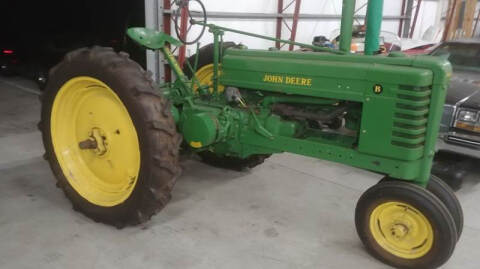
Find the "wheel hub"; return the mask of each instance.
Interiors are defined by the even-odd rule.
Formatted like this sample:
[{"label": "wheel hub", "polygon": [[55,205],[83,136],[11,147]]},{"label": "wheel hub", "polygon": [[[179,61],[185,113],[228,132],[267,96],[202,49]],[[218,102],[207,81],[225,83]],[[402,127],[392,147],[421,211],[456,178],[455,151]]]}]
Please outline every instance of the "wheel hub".
[{"label": "wheel hub", "polygon": [[107,151],[107,145],[108,145],[106,136],[104,132],[100,129],[98,128],[93,128],[90,132],[89,136],[86,140],[79,142],[79,145],[80,149],[85,150],[92,150],[96,153],[95,154],[99,156],[103,156]]},{"label": "wheel hub", "polygon": [[398,240],[404,239],[407,235],[409,233],[409,229],[406,225],[399,223],[396,224],[395,223],[391,229],[392,235],[393,236]]}]

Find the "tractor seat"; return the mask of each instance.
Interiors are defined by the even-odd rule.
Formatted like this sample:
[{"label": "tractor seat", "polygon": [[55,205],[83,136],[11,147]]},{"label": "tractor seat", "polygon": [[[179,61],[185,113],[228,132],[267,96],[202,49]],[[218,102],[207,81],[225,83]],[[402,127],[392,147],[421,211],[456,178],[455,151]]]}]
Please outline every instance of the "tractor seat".
[{"label": "tractor seat", "polygon": [[154,50],[158,50],[164,47],[166,42],[171,43],[169,44],[176,46],[180,46],[184,44],[182,42],[162,32],[157,31],[149,28],[138,27],[136,28],[128,28],[127,34],[130,38],[140,45],[148,49]]}]

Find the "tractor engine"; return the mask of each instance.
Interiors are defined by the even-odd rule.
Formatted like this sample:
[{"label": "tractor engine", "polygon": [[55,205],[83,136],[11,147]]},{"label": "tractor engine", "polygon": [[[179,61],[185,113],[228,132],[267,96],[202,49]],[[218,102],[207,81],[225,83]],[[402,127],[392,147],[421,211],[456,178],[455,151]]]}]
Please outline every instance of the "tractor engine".
[{"label": "tractor engine", "polygon": [[[285,95],[263,91],[254,91],[247,89],[240,89],[232,87],[227,87],[224,92],[224,101],[221,95],[217,96],[206,94],[204,101],[215,102],[229,108],[216,113],[200,111],[192,113],[182,113],[185,117],[181,125],[185,138],[191,147],[200,148],[217,147],[216,143],[229,140],[229,133],[239,132],[249,126],[258,127],[259,133],[265,137],[282,136],[303,139],[312,136],[330,138],[338,136],[348,140],[353,144],[357,142],[361,113],[361,104],[357,102],[343,101],[332,99],[326,99],[312,100],[299,95]],[[228,154],[235,154],[236,150]],[[258,115],[252,117],[252,113]]]}]

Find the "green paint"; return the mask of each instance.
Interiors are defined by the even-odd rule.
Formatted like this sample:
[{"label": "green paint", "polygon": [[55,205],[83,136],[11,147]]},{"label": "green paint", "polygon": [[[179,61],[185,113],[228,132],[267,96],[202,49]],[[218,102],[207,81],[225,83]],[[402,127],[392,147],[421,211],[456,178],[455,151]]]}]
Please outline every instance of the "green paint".
[{"label": "green paint", "polygon": [[183,119],[182,118],[181,130],[185,140],[188,144],[195,148],[202,148],[210,145],[216,141],[217,138],[218,124],[219,126],[217,116],[211,113],[207,112],[198,112],[190,111],[182,113]]},{"label": "green paint", "polygon": [[343,0],[342,17],[341,23],[340,44],[340,49],[341,51],[349,53],[351,50],[352,32],[355,8],[355,0]]},{"label": "green paint", "polygon": [[[163,92],[174,105],[172,113],[180,131],[189,145],[196,151],[209,150],[221,155],[246,158],[254,154],[268,154],[288,152],[341,163],[373,171],[426,186],[428,182],[438,130],[451,70],[451,66],[446,60],[425,56],[410,57],[398,54],[386,56],[357,55],[348,53],[350,46],[352,18],[344,18],[342,22],[342,52],[289,41],[280,41],[309,48],[317,52],[298,52],[251,50],[244,48],[231,48],[220,54],[223,32],[232,32],[275,41],[277,39],[227,28],[206,24],[214,38],[214,64],[213,83],[216,90],[219,84],[240,89],[242,102],[229,104],[224,95],[200,90],[196,94],[192,90],[192,82],[187,79],[170,51],[164,45],[159,48],[177,76],[177,81],[164,85]],[[369,0],[366,55],[377,51],[383,1]],[[355,0],[344,0],[344,15],[353,13]],[[345,128],[340,132],[328,128],[339,122],[345,122]],[[166,42],[176,42],[162,35],[152,34]]]},{"label": "green paint", "polygon": [[176,124],[178,124],[180,120],[180,113],[177,107],[175,106],[171,106],[171,113]]},{"label": "green paint", "polygon": [[164,47],[160,49],[163,53],[167,62],[168,62],[173,71],[177,77],[184,81],[186,81],[186,77],[183,71],[180,66],[176,60],[175,56],[173,55],[168,47]]},{"label": "green paint", "polygon": [[365,40],[365,49],[364,51],[365,55],[372,55],[379,50],[379,37],[381,28],[383,12],[383,0],[369,0],[367,8],[367,20],[366,24],[367,26],[367,30]]},{"label": "green paint", "polygon": [[218,91],[219,68],[220,55],[220,47],[219,38],[221,34],[222,36],[222,32],[217,30],[213,30],[214,36],[214,52],[213,61],[214,65],[213,84],[214,93],[217,93]]},{"label": "green paint", "polygon": [[165,47],[165,43],[169,43],[175,46],[180,46],[184,44],[180,41],[164,33],[160,32],[151,29],[145,28],[137,27],[135,28],[129,28],[127,31],[127,35],[133,40],[140,45],[148,49],[155,50],[161,49],[161,48]]}]

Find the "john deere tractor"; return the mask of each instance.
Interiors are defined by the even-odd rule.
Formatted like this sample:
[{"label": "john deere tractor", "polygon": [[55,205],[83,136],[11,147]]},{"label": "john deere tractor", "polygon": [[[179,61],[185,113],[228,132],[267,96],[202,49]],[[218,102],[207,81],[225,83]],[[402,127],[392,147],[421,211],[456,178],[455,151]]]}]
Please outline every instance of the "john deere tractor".
[{"label": "john deere tractor", "polygon": [[[43,102],[41,126],[47,158],[61,188],[77,210],[97,221],[121,227],[145,222],[166,205],[180,172],[179,157],[180,149],[193,151],[210,164],[238,169],[250,168],[260,164],[269,156],[276,153],[289,152],[357,167],[383,174],[385,178],[363,194],[356,207],[355,220],[359,237],[373,256],[390,265],[403,268],[435,268],[445,263],[452,254],[463,227],[462,209],[451,189],[430,173],[446,91],[451,73],[451,66],[446,60],[425,56],[408,57],[398,52],[385,56],[375,55],[379,48],[379,34],[382,18],[383,0],[370,0],[368,4],[365,55],[350,54],[350,50],[355,0],[344,0],[341,29],[340,48],[336,50],[258,35],[207,23],[205,9],[199,0],[182,1],[178,5],[190,15],[190,25],[201,28],[198,32],[203,34],[207,28],[213,36],[213,44],[199,48],[182,69],[169,47],[197,41],[177,40],[167,34],[144,28],[130,28],[127,34],[142,47],[162,52],[175,76],[175,81],[159,85],[152,80],[151,75],[130,59],[128,54],[101,47],[85,48],[68,53],[62,62],[51,70]],[[254,50],[223,40],[225,31],[304,47],[311,51]],[[196,20],[189,7],[192,2],[200,4],[203,20]]]}]

